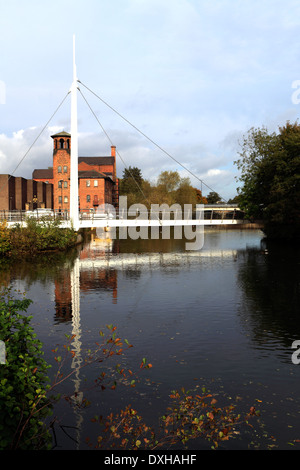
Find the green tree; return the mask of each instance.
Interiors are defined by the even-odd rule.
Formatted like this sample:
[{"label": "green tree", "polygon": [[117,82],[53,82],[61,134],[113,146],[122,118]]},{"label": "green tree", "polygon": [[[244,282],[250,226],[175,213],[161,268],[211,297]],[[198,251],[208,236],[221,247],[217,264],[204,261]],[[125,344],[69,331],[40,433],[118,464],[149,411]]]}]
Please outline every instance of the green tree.
[{"label": "green tree", "polygon": [[213,191],[211,191],[207,196],[207,200],[208,204],[216,204],[221,201],[221,197],[220,196],[217,192]]},{"label": "green tree", "polygon": [[287,122],[285,126],[280,128],[278,133],[269,133],[265,127],[256,129],[252,128],[244,138],[241,151],[239,154],[240,158],[235,162],[241,173],[239,179],[244,185],[238,189],[240,196],[240,205],[248,217],[263,220],[264,224],[264,231],[268,238],[281,239],[298,239],[300,235],[300,137],[300,127],[298,123],[291,124]]},{"label": "green tree", "polygon": [[231,198],[227,201],[229,205],[230,204],[239,204],[240,200],[240,195],[236,195],[235,197]]},{"label": "green tree", "polygon": [[143,179],[142,174],[140,169],[136,167],[128,167],[130,168],[125,168],[123,172],[123,178],[119,180],[119,187],[120,195],[126,195],[130,193],[135,194],[139,193],[143,183]]}]

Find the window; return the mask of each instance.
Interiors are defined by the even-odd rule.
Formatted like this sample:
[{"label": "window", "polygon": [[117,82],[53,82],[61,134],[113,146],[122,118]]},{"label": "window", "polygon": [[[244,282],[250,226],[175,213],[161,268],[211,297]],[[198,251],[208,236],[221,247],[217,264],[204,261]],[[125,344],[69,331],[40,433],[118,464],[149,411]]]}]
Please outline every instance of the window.
[{"label": "window", "polygon": [[57,170],[59,174],[60,173],[62,172],[62,167],[60,166],[59,165]]},{"label": "window", "polygon": [[64,147],[64,140],[62,139],[60,139],[59,143],[60,141],[60,149],[63,149]]},{"label": "window", "polygon": [[86,186],[89,187],[90,187],[90,180],[87,180],[86,182]]},{"label": "window", "polygon": [[64,181],[64,188],[68,188],[68,182],[66,181]]},{"label": "window", "polygon": [[68,169],[67,166],[64,166],[63,169],[64,173],[67,173]]},{"label": "window", "polygon": [[94,187],[98,187],[98,180],[94,180]]},{"label": "window", "polygon": [[59,204],[63,203],[62,202],[62,196],[59,196],[58,199]]},{"label": "window", "polygon": [[68,197],[66,196],[64,196],[64,203],[68,203]]},{"label": "window", "polygon": [[58,188],[62,188],[62,180],[61,180],[59,181],[58,182]]},{"label": "window", "polygon": [[86,199],[88,203],[89,201],[90,203],[90,195],[87,195]]}]

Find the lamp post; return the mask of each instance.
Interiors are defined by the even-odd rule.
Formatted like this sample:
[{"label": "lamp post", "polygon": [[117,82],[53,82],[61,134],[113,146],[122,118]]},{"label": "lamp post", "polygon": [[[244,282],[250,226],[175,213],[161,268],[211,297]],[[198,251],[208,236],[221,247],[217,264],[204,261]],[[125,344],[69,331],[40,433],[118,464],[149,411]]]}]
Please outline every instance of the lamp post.
[{"label": "lamp post", "polygon": [[37,206],[38,200],[38,199],[36,195],[33,197],[32,203],[33,205],[32,209],[34,210],[34,205],[36,204]]}]

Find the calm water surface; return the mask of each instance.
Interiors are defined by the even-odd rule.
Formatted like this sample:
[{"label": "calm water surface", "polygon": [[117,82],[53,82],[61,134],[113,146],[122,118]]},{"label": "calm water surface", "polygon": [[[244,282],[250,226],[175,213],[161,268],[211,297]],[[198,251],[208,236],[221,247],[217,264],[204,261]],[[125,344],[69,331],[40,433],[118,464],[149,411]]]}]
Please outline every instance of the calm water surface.
[{"label": "calm water surface", "polygon": [[[194,390],[205,385],[226,404],[237,402],[240,410],[245,411],[254,405],[261,410],[261,418],[254,432],[247,431],[225,445],[227,449],[266,448],[270,444],[280,449],[298,449],[300,436],[300,366],[292,363],[292,342],[300,339],[300,258],[298,248],[287,246],[266,246],[262,232],[253,230],[205,230],[204,247],[198,252],[186,252],[184,241],[112,241],[93,238],[69,255],[33,264],[21,263],[1,271],[1,281],[22,292],[34,301],[28,313],[33,314],[33,326],[39,338],[44,344],[45,358],[56,370],[51,349],[65,343],[65,334],[77,334],[73,347],[79,352],[78,359],[84,356],[84,350],[92,348],[99,339],[98,332],[108,324],[116,326],[118,336],[128,339],[133,346],[122,359],[122,365],[138,372],[138,380],[135,388],[121,385],[114,391],[96,389],[84,392],[91,401],[91,406],[83,411],[75,411],[62,402],[55,411],[59,420],[56,429],[57,449],[84,449],[87,436],[96,442],[98,426],[90,421],[95,414],[107,414],[118,411],[129,403],[138,410],[149,424],[155,426],[170,402],[169,395],[171,391],[183,387]],[[101,372],[100,366],[81,371],[63,389],[69,393],[82,389]],[[139,372],[139,364],[144,357],[153,365],[151,369]],[[207,443],[190,442],[190,449],[208,448]]]}]

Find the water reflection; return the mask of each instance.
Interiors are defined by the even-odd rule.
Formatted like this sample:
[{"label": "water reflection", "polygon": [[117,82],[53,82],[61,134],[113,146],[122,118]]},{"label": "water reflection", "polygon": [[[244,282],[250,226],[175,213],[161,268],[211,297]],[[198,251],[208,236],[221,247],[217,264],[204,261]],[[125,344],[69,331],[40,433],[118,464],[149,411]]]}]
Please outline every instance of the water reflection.
[{"label": "water reflection", "polygon": [[261,343],[260,335],[265,328],[272,331],[276,328],[294,338],[300,337],[300,325],[298,311],[300,296],[300,248],[266,244],[255,232],[252,237],[241,232],[211,231],[206,237],[203,250],[187,252],[184,250],[185,240],[143,240],[133,243],[127,240],[111,240],[108,235],[100,240],[93,232],[83,245],[68,253],[38,259],[33,263],[26,261],[13,264],[3,264],[0,268],[0,285],[9,285],[15,280],[22,280],[25,292],[37,283],[46,286],[53,283],[55,306],[54,323],[67,323],[74,320],[80,310],[80,296],[94,291],[111,293],[111,300],[114,305],[118,302],[118,275],[122,273],[129,278],[140,279],[142,272],[153,271],[168,272],[172,269],[179,272],[185,269],[203,270],[206,266],[221,265],[226,261],[238,263],[237,278],[238,287],[244,294],[241,315],[252,319],[254,337]]},{"label": "water reflection", "polygon": [[[62,336],[66,332],[74,335],[72,348],[77,352],[71,367],[76,371],[72,387],[74,402],[81,397],[80,392],[83,380],[80,370],[83,350],[95,340],[95,330],[109,323],[117,324],[120,333],[134,343],[134,349],[126,358],[129,367],[139,357],[149,357],[154,366],[149,373],[153,385],[150,392],[149,383],[141,386],[141,396],[128,397],[139,402],[150,416],[161,410],[163,399],[173,389],[194,384],[195,378],[208,379],[225,382],[228,393],[243,394],[247,385],[247,395],[251,393],[250,383],[263,383],[266,390],[266,401],[273,402],[275,393],[300,393],[298,376],[300,369],[291,364],[291,344],[294,339],[300,339],[300,257],[298,248],[264,244],[261,232],[209,230],[205,235],[204,248],[198,252],[185,252],[185,240],[141,240],[133,242],[129,240],[111,240],[108,233],[100,239],[93,234],[80,246],[68,253],[43,258],[33,263],[26,262],[3,266],[0,272],[2,282],[28,292],[28,297],[33,298],[34,320],[38,335],[49,349],[53,347],[53,341],[63,341]],[[83,426],[83,414],[75,407],[77,431]],[[119,404],[110,394],[104,404],[112,409]],[[252,391],[254,399],[262,393],[260,385]],[[300,404],[292,401],[291,406],[296,411]],[[155,403],[155,410],[150,407],[149,402]],[[98,404],[99,396],[92,398]]]},{"label": "water reflection", "polygon": [[288,246],[276,243],[267,243],[263,239],[260,248],[249,249],[240,253],[243,261],[240,265],[238,275],[238,282],[244,294],[242,304],[239,312],[245,326],[247,322],[247,331],[257,349],[266,350],[277,350],[286,361],[290,361],[290,351],[292,340],[300,338],[300,249],[296,246]]},{"label": "water reflection", "polygon": [[[145,272],[159,272],[163,275],[171,272],[175,275],[188,270],[195,270],[198,276],[204,271],[207,279],[211,270],[219,266],[220,272],[224,271],[224,263],[237,263],[236,278],[237,286],[243,294],[239,303],[238,313],[247,332],[258,347],[266,347],[276,337],[286,349],[292,339],[300,339],[300,317],[299,313],[300,293],[300,248],[270,244],[266,245],[261,235],[232,231],[211,231],[205,238],[204,248],[199,251],[186,252],[184,248],[185,240],[143,240],[133,243],[127,240],[111,240],[108,233],[105,238],[98,239],[93,233],[82,246],[66,254],[59,254],[52,257],[41,258],[33,263],[26,261],[12,265],[3,264],[0,269],[1,285],[8,285],[17,280],[23,280],[23,290],[28,291],[33,286],[40,284],[45,287],[52,285],[55,307],[54,324],[71,323],[80,329],[80,298],[90,293],[110,293],[112,304],[118,304],[118,276],[122,275],[129,279],[138,281]],[[215,295],[215,288],[213,284],[206,292],[207,297]]]}]

